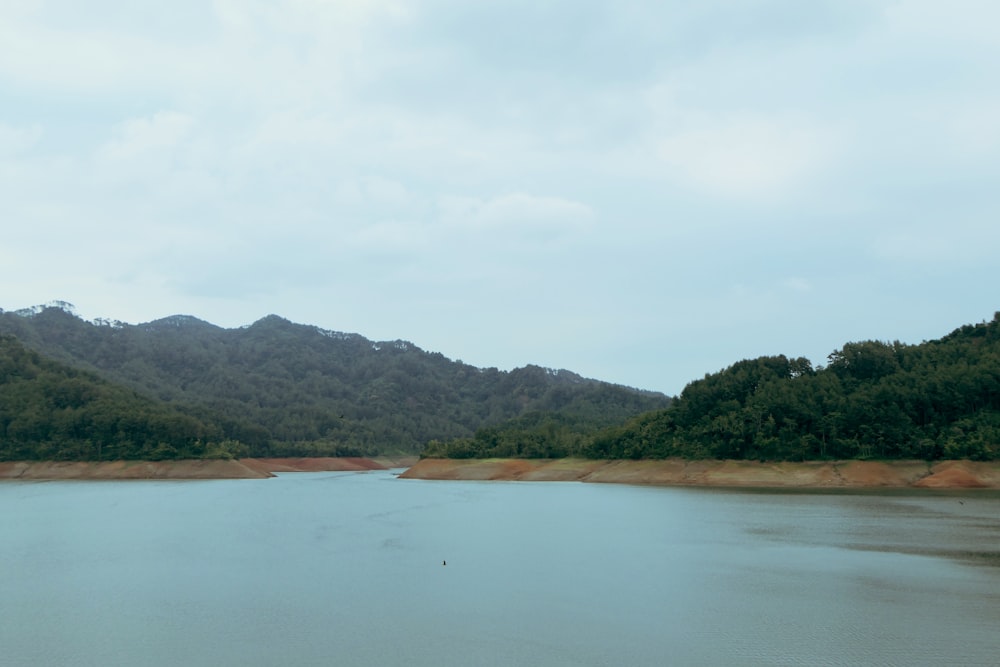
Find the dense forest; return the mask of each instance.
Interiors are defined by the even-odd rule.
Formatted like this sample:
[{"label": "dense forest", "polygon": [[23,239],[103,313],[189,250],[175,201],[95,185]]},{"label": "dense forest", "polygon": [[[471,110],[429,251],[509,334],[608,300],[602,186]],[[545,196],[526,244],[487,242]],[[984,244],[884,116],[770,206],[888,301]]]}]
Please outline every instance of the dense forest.
[{"label": "dense forest", "polygon": [[138,458],[150,460],[182,458],[229,457],[240,453],[236,444],[225,440],[220,429],[170,407],[103,380],[94,374],[46,359],[26,348],[10,335],[0,336],[0,460],[39,459],[105,459]]},{"label": "dense forest", "polygon": [[332,332],[270,316],[241,329],[224,329],[191,317],[175,316],[140,325],[79,319],[65,303],[16,312],[0,312],[0,459],[93,459],[258,456],[363,455],[422,452],[426,456],[470,457],[713,458],[772,460],[875,458],[964,458],[991,460],[1000,459],[1000,312],[989,322],[963,326],[941,339],[914,345],[873,341],[848,343],[828,356],[827,365],[814,367],[808,359],[771,356],[742,361],[687,385],[678,399],[583,378],[573,373],[528,366],[510,371],[476,368],[400,341],[374,342],[356,334]]},{"label": "dense forest", "polygon": [[554,418],[540,415],[481,430],[472,437],[430,443],[425,456],[470,457],[515,456],[548,458],[571,455],[602,459],[670,457],[775,460],[894,458],[995,460],[1000,458],[1000,316],[997,312],[992,322],[963,326],[944,338],[916,345],[870,341],[850,343],[829,355],[827,366],[814,368],[808,359],[773,356],[741,361],[689,384],[670,407],[642,414],[614,427],[594,431],[584,420]]},{"label": "dense forest", "polygon": [[[359,335],[328,331],[270,316],[240,329],[224,329],[189,316],[175,316],[139,325],[103,320],[88,322],[74,315],[68,303],[0,314],[0,334],[8,336],[2,350],[3,416],[0,420],[0,456],[7,458],[140,458],[196,455],[234,454],[262,456],[366,455],[419,452],[428,441],[470,437],[478,429],[536,412],[601,428],[670,404],[667,396],[583,378],[569,371],[529,366],[508,371],[478,368],[425,351],[406,341],[373,342]],[[83,392],[73,406],[62,405],[53,394],[57,383],[40,381],[38,373],[22,366],[26,355],[48,372],[99,388]],[[155,409],[159,425],[157,434],[108,426],[112,413],[121,425],[135,415],[143,417]],[[91,410],[103,410],[104,420],[88,421]],[[177,431],[170,431],[166,414],[176,421]]]}]

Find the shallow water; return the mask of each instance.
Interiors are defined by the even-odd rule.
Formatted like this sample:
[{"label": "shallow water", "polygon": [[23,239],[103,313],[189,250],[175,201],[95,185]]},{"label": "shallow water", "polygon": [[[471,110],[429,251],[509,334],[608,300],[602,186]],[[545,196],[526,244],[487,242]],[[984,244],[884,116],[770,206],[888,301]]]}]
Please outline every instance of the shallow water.
[{"label": "shallow water", "polygon": [[996,665],[1000,650],[1000,501],[996,494],[780,494],[569,483],[441,482],[398,479],[390,472],[296,473],[268,480],[0,483],[0,664],[9,665],[763,665]]}]

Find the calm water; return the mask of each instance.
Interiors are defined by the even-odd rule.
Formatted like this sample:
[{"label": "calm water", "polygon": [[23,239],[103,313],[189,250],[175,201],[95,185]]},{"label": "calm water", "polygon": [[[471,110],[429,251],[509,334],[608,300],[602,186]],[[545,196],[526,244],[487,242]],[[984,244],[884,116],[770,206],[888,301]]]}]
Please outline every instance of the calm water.
[{"label": "calm water", "polygon": [[292,474],[266,480],[179,482],[10,482],[0,484],[0,665],[416,665],[610,665],[996,665],[1000,660],[1000,498],[996,495],[826,495],[749,493],[568,483],[429,482],[397,479],[391,472]]}]

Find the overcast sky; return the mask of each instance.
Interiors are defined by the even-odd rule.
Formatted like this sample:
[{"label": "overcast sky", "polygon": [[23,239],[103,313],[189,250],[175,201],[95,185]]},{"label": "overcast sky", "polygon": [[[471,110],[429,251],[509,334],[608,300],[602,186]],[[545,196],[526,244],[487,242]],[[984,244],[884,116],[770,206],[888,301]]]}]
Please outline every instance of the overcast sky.
[{"label": "overcast sky", "polygon": [[807,357],[818,365],[845,342],[872,339],[920,343],[1000,311],[1000,4],[992,0],[616,0],[610,3],[581,0],[215,0],[127,1],[25,0],[0,4],[0,308],[11,310],[55,300],[72,302],[81,316],[137,323],[185,313],[230,328],[270,315],[381,340],[400,338],[477,366],[507,369],[531,363],[670,394],[741,359],[774,354]]}]

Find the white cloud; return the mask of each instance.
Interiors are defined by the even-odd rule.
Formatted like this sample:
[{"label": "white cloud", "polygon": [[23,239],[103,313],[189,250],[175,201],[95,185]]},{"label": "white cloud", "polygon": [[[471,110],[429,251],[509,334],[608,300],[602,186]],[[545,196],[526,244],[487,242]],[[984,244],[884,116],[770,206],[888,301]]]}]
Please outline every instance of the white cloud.
[{"label": "white cloud", "polygon": [[791,277],[782,282],[783,287],[788,290],[796,293],[805,294],[813,290],[812,284],[808,280],[798,277]]},{"label": "white cloud", "polygon": [[1000,17],[1000,7],[991,0],[954,0],[946,4],[932,0],[898,0],[887,5],[884,12],[889,32],[908,40],[920,41],[926,48],[933,49],[942,44],[955,45],[966,48],[972,45],[986,46],[993,51],[997,50],[996,25]]},{"label": "white cloud", "polygon": [[[994,34],[1000,7],[985,0],[772,1],[752,3],[631,0],[620,5],[442,0],[180,0],[164,4],[40,0],[0,4],[0,199],[6,228],[0,267],[5,308],[62,298],[94,315],[129,320],[186,311],[234,324],[270,312],[369,335],[412,338],[422,346],[490,364],[534,362],[627,371],[608,379],[678,392],[687,379],[732,361],[733,338],[744,342],[739,353],[781,353],[780,336],[839,333],[839,322],[896,318],[918,289],[931,314],[996,307],[992,282],[967,280],[966,274],[991,275],[1000,246],[996,184],[1000,169],[1000,42]],[[531,318],[523,336],[510,334],[510,323]],[[824,292],[824,285],[846,285],[841,297]]]},{"label": "white cloud", "polygon": [[994,260],[1000,243],[1000,228],[994,219],[967,221],[950,219],[931,229],[912,223],[906,228],[882,231],[873,238],[870,253],[879,260],[917,267],[952,268],[965,264],[973,266]]},{"label": "white cloud", "polygon": [[595,219],[595,213],[590,207],[582,203],[557,197],[531,195],[519,192],[504,195],[485,200],[473,197],[446,196],[441,198],[440,205],[443,221],[450,226],[472,231],[481,230],[504,230],[519,233],[529,232],[540,237],[551,237],[586,229]]},{"label": "white cloud", "polygon": [[121,124],[116,132],[117,136],[98,150],[98,159],[114,161],[126,161],[147,159],[154,155],[170,154],[189,136],[196,120],[188,115],[173,111],[161,111],[148,118],[131,119]]},{"label": "white cloud", "polygon": [[995,161],[1000,147],[1000,95],[992,99],[974,98],[953,102],[944,114],[943,123],[949,142],[962,157]]},{"label": "white cloud", "polygon": [[386,251],[405,254],[418,253],[427,248],[430,234],[426,226],[418,222],[386,221],[365,226],[355,232],[352,239],[354,246],[370,253],[382,253]]},{"label": "white cloud", "polygon": [[0,123],[0,158],[7,156],[13,156],[24,153],[32,149],[41,137],[43,132],[41,126],[36,123],[26,127],[16,127]]},{"label": "white cloud", "polygon": [[659,156],[668,169],[668,177],[701,189],[709,194],[751,200],[774,200],[789,196],[824,167],[835,153],[835,143],[830,133],[802,120],[777,117],[737,117],[704,120],[661,139],[658,146]]}]

